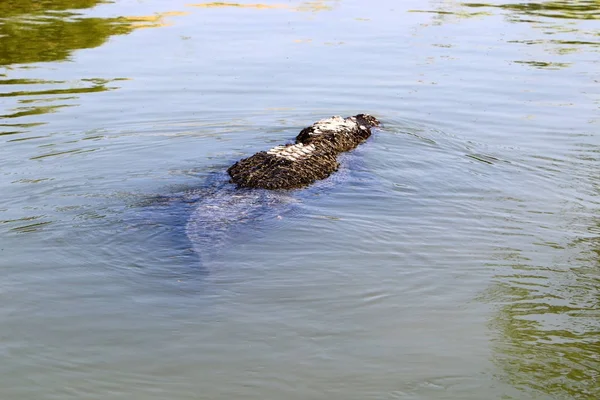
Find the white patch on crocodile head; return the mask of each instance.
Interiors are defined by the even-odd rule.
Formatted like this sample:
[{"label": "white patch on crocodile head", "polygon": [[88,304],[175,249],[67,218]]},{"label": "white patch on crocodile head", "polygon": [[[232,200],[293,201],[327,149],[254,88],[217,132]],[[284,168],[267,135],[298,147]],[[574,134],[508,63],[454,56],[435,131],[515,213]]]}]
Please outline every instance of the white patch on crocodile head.
[{"label": "white patch on crocodile head", "polygon": [[311,136],[318,135],[326,133],[334,133],[345,132],[351,130],[355,128],[357,124],[355,118],[349,118],[345,119],[340,116],[336,116],[329,118],[320,120],[314,124],[310,133]]},{"label": "white patch on crocodile head", "polygon": [[315,145],[311,144],[307,145],[300,143],[292,145],[286,146],[277,146],[267,151],[267,154],[273,155],[293,161],[297,161],[310,155],[315,149]]}]

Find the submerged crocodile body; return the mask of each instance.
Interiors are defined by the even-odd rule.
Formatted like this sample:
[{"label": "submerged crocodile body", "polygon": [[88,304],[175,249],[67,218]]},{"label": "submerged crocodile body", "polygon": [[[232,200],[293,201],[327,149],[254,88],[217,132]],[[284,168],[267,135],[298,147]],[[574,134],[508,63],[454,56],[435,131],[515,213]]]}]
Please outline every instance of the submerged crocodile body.
[{"label": "submerged crocodile body", "polygon": [[240,239],[242,235],[255,233],[260,228],[266,228],[271,223],[276,223],[281,216],[287,215],[298,202],[298,198],[292,193],[252,188],[239,188],[229,182],[225,173],[213,174],[210,179],[212,183],[199,194],[194,202],[185,227],[186,235],[195,253],[205,262],[209,259],[214,260],[223,249]]}]

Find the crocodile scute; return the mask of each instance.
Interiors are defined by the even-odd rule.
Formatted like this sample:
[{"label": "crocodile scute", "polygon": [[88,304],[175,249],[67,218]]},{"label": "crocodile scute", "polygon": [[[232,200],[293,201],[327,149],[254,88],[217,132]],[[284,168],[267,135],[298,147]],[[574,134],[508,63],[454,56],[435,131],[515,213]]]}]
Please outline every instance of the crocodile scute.
[{"label": "crocodile scute", "polygon": [[238,187],[259,188],[272,190],[301,188],[328,177],[338,169],[339,165],[337,157],[340,153],[352,150],[369,138],[371,134],[371,128],[380,126],[380,122],[373,116],[366,114],[360,114],[347,118],[336,116],[320,120],[300,132],[296,138],[295,143],[277,146],[267,151],[262,151],[241,160],[232,165],[227,171],[231,179]]}]

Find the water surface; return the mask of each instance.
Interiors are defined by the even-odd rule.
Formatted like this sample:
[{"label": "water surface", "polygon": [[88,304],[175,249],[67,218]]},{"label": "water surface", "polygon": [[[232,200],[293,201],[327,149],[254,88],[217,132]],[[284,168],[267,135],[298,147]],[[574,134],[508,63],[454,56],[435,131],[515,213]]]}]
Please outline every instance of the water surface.
[{"label": "water surface", "polygon": [[[599,4],[596,0],[474,3],[448,1],[362,2],[349,0],[249,3],[128,2],[56,0],[44,2],[10,1],[0,4],[0,320],[0,398],[39,399],[325,399],[591,399],[600,397],[599,217]],[[386,126],[346,159],[342,173],[313,188],[277,198],[251,200],[255,213],[239,219],[241,206],[233,206],[231,229],[205,240],[188,232],[201,207],[224,204],[210,182],[238,158],[292,139],[300,129],[323,116],[374,113]]]}]

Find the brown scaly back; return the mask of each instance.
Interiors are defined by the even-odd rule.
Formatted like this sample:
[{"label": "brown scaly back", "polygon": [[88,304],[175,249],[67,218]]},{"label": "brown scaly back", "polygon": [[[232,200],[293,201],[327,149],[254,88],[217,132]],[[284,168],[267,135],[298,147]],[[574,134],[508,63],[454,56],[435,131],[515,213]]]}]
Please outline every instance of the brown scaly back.
[{"label": "brown scaly back", "polygon": [[352,117],[344,118],[336,116],[318,121],[311,126],[303,129],[296,138],[296,143],[300,143],[307,144],[319,142],[326,146],[330,146],[337,153],[352,150],[371,136],[371,128],[380,125],[379,121],[374,117],[367,114],[360,114]]},{"label": "brown scaly back", "polygon": [[262,151],[239,161],[229,168],[228,172],[233,182],[242,187],[273,189],[292,189],[306,186],[318,180],[324,179],[337,170],[339,165],[336,159],[336,154],[329,149],[311,144],[305,146],[301,143],[278,146],[267,151]]},{"label": "brown scaly back", "polygon": [[309,127],[302,130],[296,139],[296,143],[275,147],[267,151],[262,151],[239,161],[230,167],[227,171],[231,177],[231,181],[241,187],[272,189],[292,189],[307,186],[318,180],[324,179],[337,170],[339,164],[336,158],[339,153],[353,149],[368,138],[371,134],[371,128],[381,125],[375,117],[365,114],[360,114],[353,117],[344,118],[337,116],[321,120]]}]

